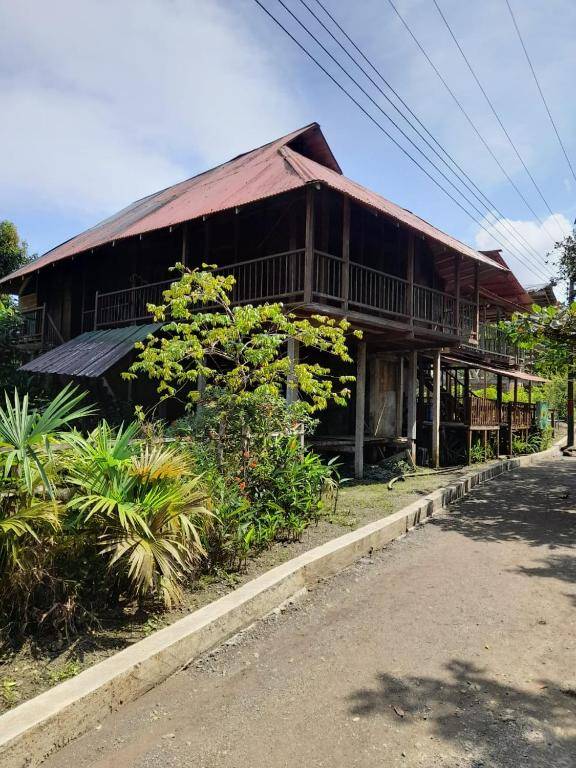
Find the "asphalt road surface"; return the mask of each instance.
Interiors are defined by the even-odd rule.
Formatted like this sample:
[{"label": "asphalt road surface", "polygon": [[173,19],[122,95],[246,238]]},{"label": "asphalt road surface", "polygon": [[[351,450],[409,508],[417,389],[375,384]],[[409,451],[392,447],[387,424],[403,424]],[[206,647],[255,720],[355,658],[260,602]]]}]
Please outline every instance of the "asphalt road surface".
[{"label": "asphalt road surface", "polygon": [[272,615],[121,710],[47,760],[46,768],[171,768],[309,768],[396,767],[497,768],[568,768],[576,765],[576,460],[559,459],[519,470],[481,486],[443,515],[314,589],[285,610]]}]

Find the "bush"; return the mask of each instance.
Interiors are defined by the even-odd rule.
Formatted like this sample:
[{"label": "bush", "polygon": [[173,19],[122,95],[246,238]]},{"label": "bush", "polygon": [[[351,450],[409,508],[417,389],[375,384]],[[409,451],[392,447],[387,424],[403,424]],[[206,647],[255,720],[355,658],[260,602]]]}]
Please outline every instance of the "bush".
[{"label": "bush", "polygon": [[[297,540],[307,526],[319,519],[326,503],[333,501],[338,484],[334,464],[326,464],[302,446],[300,435],[293,435],[299,410],[267,395],[260,400],[260,409],[251,422],[257,429],[254,434],[244,431],[245,417],[231,414],[227,442],[210,436],[214,430],[214,414],[208,411],[181,421],[172,430],[179,439],[164,436],[162,425],[135,422],[115,428],[103,420],[88,435],[69,427],[92,412],[73,389],[67,388],[42,411],[29,408],[28,398],[15,395],[0,412],[0,620],[12,633],[42,631],[44,635],[70,636],[108,608],[131,603],[170,606],[182,600],[182,588],[196,577],[201,569],[239,568],[247,557],[278,540]],[[271,435],[268,428],[272,423],[279,431]]]}]

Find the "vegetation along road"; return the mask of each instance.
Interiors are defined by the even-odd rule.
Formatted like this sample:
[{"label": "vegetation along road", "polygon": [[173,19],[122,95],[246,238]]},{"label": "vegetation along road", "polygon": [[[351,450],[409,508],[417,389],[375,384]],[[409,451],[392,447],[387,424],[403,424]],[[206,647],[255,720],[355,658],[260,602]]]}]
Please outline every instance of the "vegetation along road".
[{"label": "vegetation along road", "polygon": [[97,728],[46,761],[49,768],[73,765],[80,768],[199,766],[205,768],[349,768],[353,766],[479,768],[568,768],[576,765],[576,645],[574,640],[576,595],[576,459],[558,459],[518,470],[477,489],[447,513],[325,583],[283,611],[254,626],[126,708],[104,719]]}]

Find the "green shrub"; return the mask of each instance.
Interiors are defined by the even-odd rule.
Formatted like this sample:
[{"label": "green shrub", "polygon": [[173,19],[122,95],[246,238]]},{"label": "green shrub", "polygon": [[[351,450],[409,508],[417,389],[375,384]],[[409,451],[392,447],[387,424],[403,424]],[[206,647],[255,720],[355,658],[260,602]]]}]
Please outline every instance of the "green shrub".
[{"label": "green shrub", "polygon": [[201,540],[203,529],[210,524],[211,514],[207,509],[208,498],[200,483],[200,477],[193,475],[185,452],[177,445],[149,445],[134,439],[139,429],[137,422],[115,431],[103,422],[85,438],[78,434],[69,435],[66,439],[70,449],[67,479],[78,491],[67,505],[73,516],[73,528],[81,535],[90,538],[98,554],[106,560],[108,570],[118,582],[119,588],[140,600],[160,596],[166,606],[180,601],[182,584],[190,575],[205,552]]},{"label": "green shrub", "polygon": [[493,459],[495,455],[493,447],[490,442],[487,442],[485,449],[480,439],[472,445],[470,453],[470,463],[481,463]]},{"label": "green shrub", "polygon": [[167,435],[163,425],[134,422],[117,428],[102,420],[88,435],[70,427],[92,411],[74,390],[67,388],[41,410],[30,409],[27,397],[14,396],[0,412],[0,581],[0,623],[6,630],[69,637],[108,609],[132,602],[173,604],[181,600],[183,586],[198,576],[200,569],[217,571],[240,567],[248,557],[278,540],[297,540],[308,525],[318,520],[337,492],[338,477],[333,463],[326,464],[301,444],[301,430],[311,428],[312,420],[297,405],[287,406],[284,399],[267,392],[243,400],[227,416],[226,440],[217,431],[222,401],[178,422]]}]

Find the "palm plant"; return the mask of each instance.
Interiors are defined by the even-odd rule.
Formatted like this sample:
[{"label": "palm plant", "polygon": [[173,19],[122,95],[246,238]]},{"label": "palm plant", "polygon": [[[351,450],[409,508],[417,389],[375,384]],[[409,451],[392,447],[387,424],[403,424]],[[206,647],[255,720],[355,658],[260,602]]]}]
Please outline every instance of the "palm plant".
[{"label": "palm plant", "polygon": [[58,526],[59,519],[58,512],[58,505],[52,501],[33,501],[27,506],[18,506],[12,494],[7,493],[0,493],[0,573],[7,577],[15,568],[23,569],[26,553],[30,554],[30,548],[27,544],[40,542],[41,533],[48,530],[55,530]]},{"label": "palm plant", "polygon": [[30,409],[28,393],[21,399],[16,388],[12,400],[5,392],[5,406],[0,408],[0,448],[4,478],[14,480],[17,485],[22,484],[27,495],[32,496],[40,482],[45,493],[54,499],[54,485],[48,476],[46,467],[50,456],[50,441],[54,439],[61,429],[68,426],[74,421],[93,413],[93,407],[88,405],[81,406],[80,402],[85,398],[86,393],[78,393],[78,388],[67,385],[48,405],[44,410]]},{"label": "palm plant", "polygon": [[159,595],[167,607],[181,599],[181,584],[203,555],[202,534],[210,522],[211,514],[207,508],[207,497],[200,485],[200,477],[192,475],[189,462],[179,446],[147,445],[133,439],[140,428],[136,423],[114,430],[104,421],[86,438],[74,433],[66,438],[71,450],[69,480],[80,492],[69,503],[69,508],[75,512],[74,524],[93,532],[98,552],[107,559],[109,569],[126,588],[128,592],[140,600],[153,595]]}]

